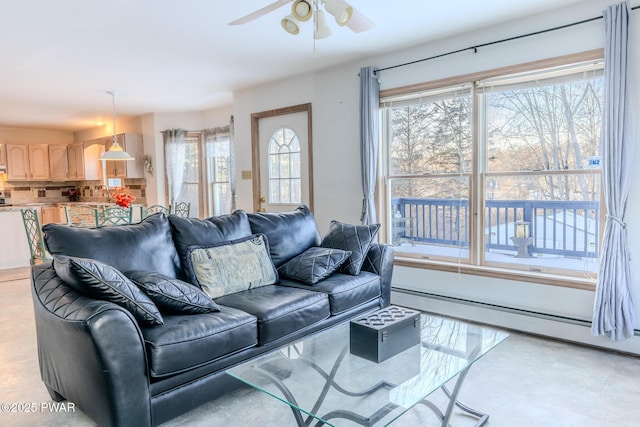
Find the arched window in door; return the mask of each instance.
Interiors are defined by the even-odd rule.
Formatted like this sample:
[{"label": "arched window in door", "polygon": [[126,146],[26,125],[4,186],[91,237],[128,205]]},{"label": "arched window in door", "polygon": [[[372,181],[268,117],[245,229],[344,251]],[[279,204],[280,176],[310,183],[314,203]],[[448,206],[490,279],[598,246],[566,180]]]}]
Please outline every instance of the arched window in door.
[{"label": "arched window in door", "polygon": [[269,203],[278,204],[296,204],[301,203],[301,177],[300,144],[298,137],[293,130],[286,128],[279,128],[271,137],[268,150],[269,156]]}]

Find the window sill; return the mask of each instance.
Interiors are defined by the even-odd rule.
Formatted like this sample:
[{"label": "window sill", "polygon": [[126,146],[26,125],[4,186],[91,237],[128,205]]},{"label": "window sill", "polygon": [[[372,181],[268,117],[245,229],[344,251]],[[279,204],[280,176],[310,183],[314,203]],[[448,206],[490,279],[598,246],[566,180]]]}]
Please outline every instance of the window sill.
[{"label": "window sill", "polygon": [[558,286],[591,291],[595,291],[596,287],[596,280],[591,278],[584,278],[567,276],[563,276],[539,272],[517,271],[495,267],[477,266],[452,262],[419,259],[395,255],[394,265],[399,266],[424,269],[458,273],[463,274],[497,278],[501,279],[542,284],[553,286]]}]

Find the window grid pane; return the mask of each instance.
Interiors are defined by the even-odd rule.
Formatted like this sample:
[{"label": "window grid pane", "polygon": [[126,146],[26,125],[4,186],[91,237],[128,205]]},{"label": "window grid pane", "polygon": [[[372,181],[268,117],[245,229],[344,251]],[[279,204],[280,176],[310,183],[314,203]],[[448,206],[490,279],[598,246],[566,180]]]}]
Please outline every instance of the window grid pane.
[{"label": "window grid pane", "polygon": [[293,130],[285,128],[281,128],[276,131],[270,139],[268,156],[269,160],[269,203],[278,204],[290,204],[301,203],[300,179],[301,175],[300,148],[300,144],[297,136]]}]

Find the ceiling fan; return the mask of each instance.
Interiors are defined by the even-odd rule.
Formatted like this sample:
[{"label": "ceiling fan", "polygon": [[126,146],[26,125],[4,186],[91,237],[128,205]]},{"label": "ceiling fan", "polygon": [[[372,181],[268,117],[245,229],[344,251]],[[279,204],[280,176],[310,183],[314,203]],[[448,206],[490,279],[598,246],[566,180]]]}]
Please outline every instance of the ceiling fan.
[{"label": "ceiling fan", "polygon": [[327,37],[331,34],[331,28],[326,24],[325,11],[334,17],[338,26],[345,26],[357,33],[366,31],[374,27],[374,23],[344,0],[279,0],[236,20],[232,21],[227,25],[239,25],[248,23],[286,5],[292,3],[291,12],[281,20],[281,24],[284,30],[294,35],[300,33],[300,23],[305,22],[314,17],[314,38],[319,39]]}]

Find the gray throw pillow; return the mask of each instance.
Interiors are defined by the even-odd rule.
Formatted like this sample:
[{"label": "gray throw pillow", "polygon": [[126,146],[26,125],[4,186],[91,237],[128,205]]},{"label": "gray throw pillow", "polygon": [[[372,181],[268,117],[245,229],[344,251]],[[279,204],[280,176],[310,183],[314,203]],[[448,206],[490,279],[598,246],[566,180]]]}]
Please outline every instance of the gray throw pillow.
[{"label": "gray throw pillow", "polygon": [[221,311],[216,303],[209,298],[204,292],[195,286],[180,280],[169,277],[159,273],[140,270],[132,270],[124,273],[130,280],[143,290],[144,293],[163,311],[180,314],[196,314]]},{"label": "gray throw pillow", "polygon": [[329,276],[339,268],[351,254],[351,252],[338,249],[318,247],[312,247],[287,262],[278,268],[278,271],[281,276],[286,277],[303,282],[310,285],[315,284]]},{"label": "gray throw pillow", "polygon": [[355,225],[342,223],[335,220],[331,222],[329,233],[322,239],[321,247],[340,249],[351,252],[350,256],[344,264],[340,267],[338,271],[353,275],[358,275],[361,269],[371,244],[374,240],[381,224],[361,225]]},{"label": "gray throw pillow", "polygon": [[189,246],[187,261],[190,274],[196,279],[196,283],[209,297],[214,298],[258,287],[277,283],[278,275],[269,255],[269,248],[266,238],[262,233],[218,245],[200,246]]},{"label": "gray throw pillow", "polygon": [[163,319],[158,309],[150,298],[143,292],[122,273],[113,267],[92,259],[54,255],[53,265],[57,275],[72,288],[78,292],[93,298],[112,302],[126,309],[143,325],[163,325]]}]

